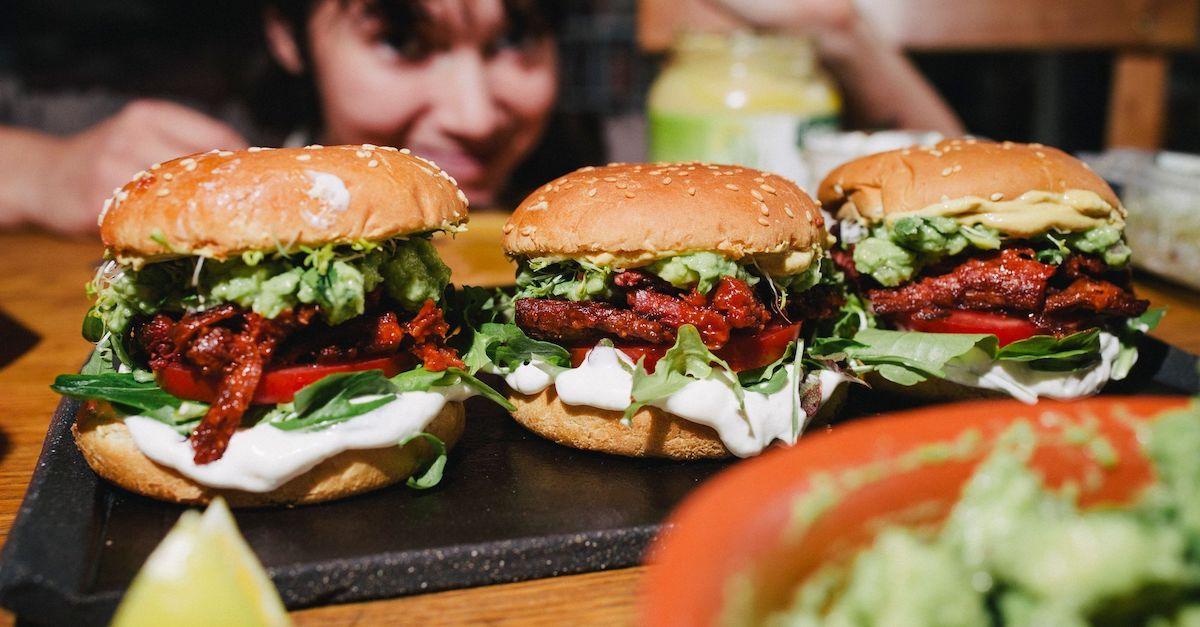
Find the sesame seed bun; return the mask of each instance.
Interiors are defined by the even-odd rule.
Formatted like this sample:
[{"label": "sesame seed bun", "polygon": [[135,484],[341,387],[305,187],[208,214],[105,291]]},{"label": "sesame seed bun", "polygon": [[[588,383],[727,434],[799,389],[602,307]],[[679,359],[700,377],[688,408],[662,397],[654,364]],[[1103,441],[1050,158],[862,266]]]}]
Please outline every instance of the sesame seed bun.
[{"label": "sesame seed bun", "polygon": [[[72,431],[79,449],[88,463],[98,475],[122,488],[154,499],[185,504],[204,504],[221,495],[232,507],[248,507],[307,504],[339,499],[388,486],[407,479],[430,457],[432,451],[424,439],[414,440],[402,447],[351,450],[327,459],[273,491],[262,493],[210,488],[196,483],[174,470],[153,462],[139,450],[129,430],[106,402],[90,401],[82,404]],[[440,413],[426,426],[425,431],[441,439],[449,449],[455,444],[464,429],[464,408],[461,402],[447,402]]]},{"label": "sesame seed bun", "polygon": [[524,200],[504,227],[503,250],[512,257],[612,255],[650,257],[694,251],[717,251],[735,259],[756,254],[811,250],[825,245],[826,233],[819,208],[803,190],[784,177],[740,166],[693,163],[660,163],[652,164],[618,164],[580,169],[550,182]]},{"label": "sesame seed bun", "polygon": [[1107,183],[1079,160],[1057,149],[1036,144],[1003,143],[955,139],[941,142],[933,146],[914,147],[880,153],[853,160],[836,168],[821,183],[817,195],[825,207],[842,218],[860,217],[870,224],[879,223],[889,214],[916,211],[940,202],[968,197],[1011,200],[1031,191],[1062,193],[1071,190],[1092,191],[1112,207],[1120,209],[1120,201]]},{"label": "sesame seed bun", "polygon": [[413,233],[445,229],[467,221],[467,201],[451,177],[429,160],[393,148],[362,145],[209,152],[178,158],[139,173],[107,202],[100,218],[101,238],[119,260],[151,260],[182,255],[197,255],[221,259],[244,252],[367,240],[376,241]]},{"label": "sesame seed bun", "polygon": [[[538,435],[562,445],[580,449],[633,457],[653,457],[687,460],[724,458],[733,456],[712,428],[673,415],[655,407],[644,407],[633,416],[629,427],[621,424],[623,412],[563,404],[552,387],[536,395],[524,395],[512,392],[507,396],[516,409],[512,413],[515,420]],[[840,386],[811,421],[818,424],[833,416],[845,398],[845,386]]]}]

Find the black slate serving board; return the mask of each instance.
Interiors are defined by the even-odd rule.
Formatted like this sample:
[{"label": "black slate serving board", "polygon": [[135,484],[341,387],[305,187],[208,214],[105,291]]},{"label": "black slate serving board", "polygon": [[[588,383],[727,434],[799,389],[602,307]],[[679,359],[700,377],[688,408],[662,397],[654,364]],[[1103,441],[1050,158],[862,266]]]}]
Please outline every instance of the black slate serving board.
[{"label": "black slate serving board", "polygon": [[[525,432],[495,405],[478,398],[468,401],[468,429],[453,453],[441,486],[423,493],[399,486],[335,503],[287,509],[238,510],[235,515],[242,531],[266,567],[289,608],[372,599],[634,565],[668,513],[691,490],[730,462],[679,462],[618,458],[561,447]],[[179,516],[183,508],[146,499],[112,487],[95,477],[75,447],[69,430],[78,402],[64,399],[55,413],[38,465],[0,560],[0,603],[29,623],[105,624],[138,568]],[[1196,357],[1147,337],[1137,369],[1128,380],[1109,386],[1108,393],[1198,393]],[[901,399],[854,386],[842,418],[852,418],[911,405]]]}]

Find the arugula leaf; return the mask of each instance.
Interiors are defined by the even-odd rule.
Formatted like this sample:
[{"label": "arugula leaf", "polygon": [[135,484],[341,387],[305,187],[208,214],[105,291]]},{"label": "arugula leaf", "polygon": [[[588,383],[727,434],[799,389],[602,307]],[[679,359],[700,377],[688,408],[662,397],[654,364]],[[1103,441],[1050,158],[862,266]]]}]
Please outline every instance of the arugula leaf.
[{"label": "arugula leaf", "polygon": [[612,295],[611,277],[614,272],[613,268],[600,266],[583,260],[559,260],[536,258],[522,261],[518,269],[516,280],[517,290],[514,298],[531,298],[554,297],[577,301],[589,300],[595,298],[606,298]]},{"label": "arugula leaf", "polygon": [[861,363],[859,370],[875,370],[882,376],[901,385],[914,385],[932,377],[941,378],[945,376],[944,367],[947,362],[977,347],[992,356],[997,350],[997,337],[986,334],[946,334],[894,331],[868,328],[858,332],[852,340],[841,338],[823,338],[816,341],[809,352],[815,356],[830,359],[847,359]]},{"label": "arugula leaf", "polygon": [[680,390],[693,380],[703,380],[711,375],[716,364],[730,378],[734,392],[741,402],[743,395],[742,387],[726,362],[715,356],[704,344],[697,329],[692,325],[684,325],[678,328],[676,343],[658,360],[654,372],[648,374],[640,359],[633,373],[632,396],[633,401],[625,411],[621,422],[628,424],[634,414],[648,403],[668,396]]},{"label": "arugula leaf", "polygon": [[1020,361],[1028,362],[1031,367],[1038,370],[1053,371],[1071,371],[1089,367],[1100,361],[1100,348],[1099,329],[1089,329],[1059,339],[1052,336],[1040,335],[1017,341],[1000,348],[994,358],[1001,360]]},{"label": "arugula leaf", "polygon": [[143,381],[134,373],[101,372],[96,374],[59,375],[51,387],[54,391],[65,396],[88,400],[103,400],[109,402],[119,412],[126,415],[142,415],[156,419],[183,433],[189,433],[208,410],[208,405],[180,399],[164,391],[152,380]]},{"label": "arugula leaf", "polygon": [[80,374],[87,375],[96,375],[106,373],[113,373],[117,372],[114,362],[114,353],[111,342],[111,335],[106,333],[96,344],[93,351],[88,360],[82,368]]},{"label": "arugula leaf", "polygon": [[295,395],[290,412],[274,415],[271,420],[272,425],[282,430],[320,430],[383,406],[395,400],[395,386],[378,370],[330,374],[298,391]]},{"label": "arugula leaf", "polygon": [[793,342],[784,353],[775,361],[770,364],[756,369],[744,371],[737,373],[739,383],[745,390],[770,395],[782,389],[787,383],[787,373],[785,367],[788,363],[792,363],[797,352],[798,342]]},{"label": "arugula leaf", "polygon": [[490,386],[463,369],[452,367],[440,372],[432,372],[421,367],[397,375],[391,379],[397,392],[426,391],[433,387],[454,385],[460,383],[472,388],[482,396],[498,404],[509,411],[514,411],[515,407],[507,399]]},{"label": "arugula leaf", "polygon": [[1148,310],[1140,316],[1127,320],[1125,327],[1118,335],[1120,348],[1112,366],[1111,379],[1116,380],[1121,380],[1127,377],[1138,357],[1137,343],[1140,336],[1154,329],[1159,323],[1166,312],[1165,307],[1161,307]]},{"label": "arugula leaf", "polygon": [[434,457],[425,465],[424,469],[413,473],[405,483],[411,488],[421,490],[432,488],[440,483],[448,459],[446,446],[442,440],[429,433],[421,432],[409,436],[399,442],[399,446],[403,447],[410,442],[419,438],[426,440],[434,450]]},{"label": "arugula leaf", "polygon": [[469,372],[474,373],[491,365],[499,369],[510,371],[536,358],[553,366],[566,368],[570,367],[570,354],[566,349],[554,343],[531,339],[515,324],[484,323],[475,332],[471,347],[463,357],[463,361],[468,367]]}]

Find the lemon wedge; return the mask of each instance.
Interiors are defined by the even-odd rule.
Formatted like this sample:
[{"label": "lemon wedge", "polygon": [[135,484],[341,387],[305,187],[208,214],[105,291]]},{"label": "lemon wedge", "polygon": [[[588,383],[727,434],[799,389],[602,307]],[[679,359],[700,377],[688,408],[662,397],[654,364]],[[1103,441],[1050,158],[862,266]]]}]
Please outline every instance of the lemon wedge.
[{"label": "lemon wedge", "polygon": [[290,621],[282,602],[270,579],[237,528],[235,520],[223,499],[216,498],[202,514],[193,510],[185,512],[143,565],[118,608],[112,624],[116,627],[138,626],[245,625],[289,625]]}]

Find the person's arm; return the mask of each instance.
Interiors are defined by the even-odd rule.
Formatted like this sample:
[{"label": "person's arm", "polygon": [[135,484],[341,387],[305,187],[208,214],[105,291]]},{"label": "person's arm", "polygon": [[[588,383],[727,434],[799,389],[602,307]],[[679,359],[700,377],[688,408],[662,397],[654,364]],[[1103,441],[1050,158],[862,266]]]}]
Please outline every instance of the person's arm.
[{"label": "person's arm", "polygon": [[741,20],[757,28],[802,33],[814,36],[823,63],[840,85],[849,110],[858,125],[868,128],[900,128],[937,131],[949,136],[962,135],[964,130],[956,115],[897,46],[884,40],[858,13],[851,0],[707,0],[733,14]]},{"label": "person's arm", "polygon": [[217,148],[228,149],[245,147],[245,140],[227,125],[183,106],[163,101],[143,100],[132,102],[115,115],[83,132],[67,137],[58,137],[29,130],[0,126],[0,227],[32,224],[58,232],[79,233],[96,231],[98,214],[105,199],[137,172],[155,163],[183,155]]}]

